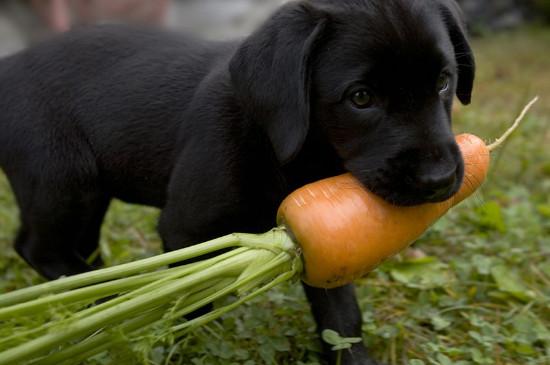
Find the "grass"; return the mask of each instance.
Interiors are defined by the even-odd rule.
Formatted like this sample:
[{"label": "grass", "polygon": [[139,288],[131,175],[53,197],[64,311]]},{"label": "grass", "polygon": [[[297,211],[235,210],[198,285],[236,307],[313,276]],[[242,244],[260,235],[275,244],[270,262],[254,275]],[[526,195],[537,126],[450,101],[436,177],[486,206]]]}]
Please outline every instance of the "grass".
[{"label": "grass", "polygon": [[[521,128],[507,145],[499,151],[488,182],[480,194],[454,210],[438,223],[410,250],[400,255],[356,284],[364,321],[364,340],[377,358],[390,364],[441,364],[550,365],[550,29],[524,29],[474,41],[478,64],[478,76],[473,104],[468,107],[457,106],[455,112],[456,131],[471,131],[489,140],[501,134],[530,97],[539,94],[541,99]],[[153,336],[145,336],[108,354],[96,357],[90,364],[128,363],[161,364],[318,364],[319,344],[307,304],[299,285],[287,284],[257,299],[179,342],[157,343]],[[102,230],[101,251],[108,265],[125,262],[160,252],[160,241],[155,231],[158,211],[114,202]],[[17,209],[4,176],[0,177],[0,293],[36,283],[41,280],[14,252],[11,244],[17,225]]]}]

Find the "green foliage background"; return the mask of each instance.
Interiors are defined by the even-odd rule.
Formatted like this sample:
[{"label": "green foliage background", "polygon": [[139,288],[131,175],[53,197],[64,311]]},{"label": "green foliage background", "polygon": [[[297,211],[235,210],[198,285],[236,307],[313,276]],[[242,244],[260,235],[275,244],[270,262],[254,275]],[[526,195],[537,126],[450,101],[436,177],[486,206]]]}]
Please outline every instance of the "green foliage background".
[{"label": "green foliage background", "polygon": [[550,0],[534,0],[535,9],[537,12],[537,14],[541,15],[546,21],[550,21]]},{"label": "green foliage background", "polygon": [[[478,77],[472,106],[455,108],[455,130],[470,131],[490,140],[506,129],[522,107],[532,96],[539,94],[542,98],[511,141],[495,155],[489,180],[480,193],[444,217],[411,249],[388,262],[356,285],[364,320],[364,340],[377,358],[390,364],[494,365],[550,365],[550,29],[524,29],[520,31],[489,36],[474,42],[478,64]],[[198,331],[194,336],[170,343],[157,343],[152,335],[111,353],[97,356],[90,364],[247,364],[318,364],[319,343],[301,287],[294,283],[280,288],[226,316],[220,321]],[[160,242],[155,230],[158,211],[114,201],[102,231],[101,252],[109,266],[160,252]],[[5,178],[0,174],[0,293],[31,285],[41,280],[14,252],[11,245],[17,226],[17,209]]]}]

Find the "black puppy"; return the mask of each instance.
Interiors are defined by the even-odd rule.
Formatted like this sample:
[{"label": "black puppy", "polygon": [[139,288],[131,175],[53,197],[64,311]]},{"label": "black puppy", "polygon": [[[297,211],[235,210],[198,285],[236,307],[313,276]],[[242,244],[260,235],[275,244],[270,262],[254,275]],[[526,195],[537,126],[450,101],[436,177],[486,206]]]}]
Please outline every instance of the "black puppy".
[{"label": "black puppy", "polygon": [[[100,225],[111,198],[163,208],[158,229],[168,251],[236,231],[261,232],[272,228],[277,205],[292,189],[321,178],[350,171],[367,187],[394,204],[406,205],[444,200],[457,191],[463,176],[463,162],[451,131],[451,105],[455,91],[462,103],[469,103],[474,75],[474,60],[463,30],[457,5],[452,0],[355,0],[341,1],[315,0],[289,3],[278,11],[257,31],[242,42],[208,42],[158,31],[109,26],[76,31],[0,61],[0,165],[8,176],[21,212],[21,227],[14,246],[27,262],[48,279],[90,270],[84,260],[97,248]],[[351,286],[328,291],[305,287],[319,330],[331,328],[346,336],[361,336],[361,317]],[[345,355],[344,364],[372,364],[363,345],[356,345]]]}]

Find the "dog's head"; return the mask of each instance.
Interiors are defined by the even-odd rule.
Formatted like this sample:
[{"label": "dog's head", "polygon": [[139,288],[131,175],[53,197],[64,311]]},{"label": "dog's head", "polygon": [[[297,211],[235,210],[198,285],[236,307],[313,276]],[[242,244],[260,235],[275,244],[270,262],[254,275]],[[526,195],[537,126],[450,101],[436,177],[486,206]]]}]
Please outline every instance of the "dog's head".
[{"label": "dog's head", "polygon": [[451,131],[451,111],[454,94],[465,104],[470,102],[475,67],[472,52],[465,36],[458,6],[451,0],[346,0],[338,1],[314,0],[290,3],[283,7],[261,28],[244,42],[232,59],[230,69],[233,84],[249,115],[260,123],[270,139],[277,157],[282,164],[297,156],[310,128],[320,128],[346,167],[369,189],[390,202],[401,205],[408,205],[445,200],[457,191],[463,179],[464,163]]}]

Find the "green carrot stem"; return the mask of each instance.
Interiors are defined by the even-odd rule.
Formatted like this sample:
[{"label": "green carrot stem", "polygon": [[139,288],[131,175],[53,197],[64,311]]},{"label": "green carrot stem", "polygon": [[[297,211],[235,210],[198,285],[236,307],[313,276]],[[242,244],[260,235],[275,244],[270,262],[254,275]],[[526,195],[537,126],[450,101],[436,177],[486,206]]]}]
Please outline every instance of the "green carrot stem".
[{"label": "green carrot stem", "polygon": [[260,248],[271,251],[278,254],[280,251],[295,252],[299,250],[296,244],[289,235],[285,227],[281,226],[262,234],[237,233],[240,239],[240,245],[246,247],[255,248]]},{"label": "green carrot stem", "polygon": [[154,272],[111,281],[102,283],[57,294],[49,295],[30,301],[24,302],[7,307],[0,308],[0,320],[36,313],[36,310],[42,310],[51,305],[60,304],[65,305],[85,301],[89,303],[101,298],[107,297],[116,294],[126,292],[157,280],[168,273],[166,272]]},{"label": "green carrot stem", "polygon": [[108,332],[102,332],[89,337],[77,344],[67,347],[63,350],[32,362],[31,364],[52,365],[68,362],[71,364],[77,364],[95,355],[105,351],[119,344],[128,341],[117,332],[129,333],[143,328],[156,321],[160,320],[165,312],[166,308],[161,306],[138,317],[129,321],[119,328],[117,327]]},{"label": "green carrot stem", "polygon": [[[95,312],[105,309],[113,305],[106,305],[119,299],[120,298],[112,299],[107,302],[102,303],[83,311],[76,313],[69,318],[61,319],[63,320],[52,321],[31,330],[17,332],[11,336],[0,340],[0,349],[4,349],[8,347],[13,347],[23,342],[27,339],[32,337],[36,338],[38,333],[45,332],[51,327],[63,325],[65,323],[76,321],[80,318],[85,317]],[[192,291],[181,296],[180,300],[184,300],[188,294],[192,294],[194,291],[207,289],[211,286],[216,284],[218,281],[214,279],[212,282],[207,282],[192,288]],[[175,268],[169,269],[171,271],[180,269],[180,272],[183,267],[179,267]],[[161,285],[162,281],[160,280],[155,282],[155,285]],[[143,287],[145,292],[151,287]],[[224,283],[228,286],[229,282],[225,279]],[[235,280],[231,278],[231,282]],[[101,308],[98,311],[97,308]]]},{"label": "green carrot stem", "polygon": [[[218,284],[209,288],[201,290],[196,290],[191,294],[186,297],[180,302],[173,305],[169,312],[165,314],[165,319],[172,321],[182,318],[179,311],[187,307],[196,302],[201,301],[206,298],[214,298],[205,304],[206,305],[215,301],[218,299],[222,298],[222,296],[216,296],[217,293],[225,289],[231,285],[235,282],[236,278],[229,279],[225,279]],[[191,313],[191,311],[185,314]]]},{"label": "green carrot stem", "polygon": [[[189,305],[173,314],[174,318],[182,317],[207,304],[217,299],[225,296],[236,291],[241,287],[246,285],[250,282],[255,280],[259,277],[263,277],[274,272],[277,274],[288,272],[291,268],[291,257],[287,252],[282,252],[262,268],[253,274],[241,279],[212,295],[192,303]],[[178,331],[178,326],[172,327],[172,329]],[[186,326],[186,323],[185,323],[179,326]]]},{"label": "green carrot stem", "polygon": [[[95,334],[78,343],[65,348],[58,352],[42,358],[37,361],[40,365],[50,365],[62,363],[69,360],[73,363],[78,363],[83,360],[107,350],[126,340],[120,337],[119,333],[128,334],[134,331],[138,330],[142,332],[150,326],[160,320],[167,314],[167,307],[159,307],[138,317],[130,320],[110,330]],[[219,290],[231,283],[235,279],[222,279],[204,283],[193,289],[197,292],[193,295],[188,295],[182,299],[186,302],[196,300],[196,295],[206,296]]]},{"label": "green carrot stem", "polygon": [[294,269],[281,275],[280,276],[256,290],[232,303],[226,306],[217,309],[200,317],[177,326],[172,327],[171,332],[177,337],[189,332],[218,318],[224,314],[233,310],[246,302],[251,300],[261,294],[282,283],[291,280],[300,272]]},{"label": "green carrot stem", "polygon": [[[242,247],[230,251],[204,261],[164,270],[160,271],[161,279],[148,284],[118,297],[80,311],[74,314],[69,318],[46,323],[41,326],[26,331],[18,332],[7,338],[0,340],[0,348],[6,348],[6,345],[14,342],[22,342],[16,340],[30,336],[41,332],[45,332],[48,328],[69,322],[73,322],[79,319],[101,311],[139,295],[145,295],[151,290],[155,289],[164,282],[174,280],[180,277],[188,274],[206,269],[217,263],[226,259],[237,255],[251,249]],[[93,288],[99,285],[108,285],[114,281],[103,283],[88,287]],[[127,280],[132,280],[140,275],[127,278]],[[7,311],[18,305],[16,305],[5,308]],[[43,310],[45,307],[37,307],[36,310]],[[51,297],[62,296],[64,292]],[[141,274],[143,275],[158,274],[156,273]],[[70,290],[67,294],[71,293]]]},{"label": "green carrot stem", "polygon": [[144,259],[103,269],[67,277],[0,295],[0,307],[11,305],[29,300],[49,293],[53,293],[128,276],[176,263],[217,251],[239,245],[240,241],[239,234],[232,234],[189,247]]},{"label": "green carrot stem", "polygon": [[98,329],[116,322],[145,310],[153,308],[169,301],[180,292],[202,281],[236,272],[250,263],[254,258],[254,253],[249,251],[236,257],[230,258],[212,267],[205,272],[194,273],[175,282],[169,283],[156,290],[151,291],[148,296],[139,296],[87,317],[66,325],[61,330],[50,333],[19,346],[0,353],[0,365],[17,363],[34,357],[69,340],[90,334]]},{"label": "green carrot stem", "polygon": [[[246,246],[253,249],[260,247],[265,248],[278,253],[282,251],[287,252],[296,252],[297,256],[296,246],[289,237],[284,228],[279,227],[262,234],[256,234],[236,233],[232,235],[239,238],[238,245],[242,247],[201,262],[196,264],[201,266],[196,266],[193,271],[204,270],[229,257],[234,256],[246,251]],[[70,319],[83,318],[101,310],[108,306],[112,306],[124,301],[130,296],[137,296],[143,293],[151,294],[149,292],[161,283],[154,282],[124,296],[119,297],[90,308],[77,314]],[[195,246],[200,246],[204,244],[199,244]],[[171,278],[166,278],[162,280],[167,280]],[[149,260],[147,259],[141,261]]]},{"label": "green carrot stem", "polygon": [[242,247],[244,248],[238,248],[212,258],[199,262],[185,265],[173,268],[172,274],[163,276],[162,278],[118,297],[88,308],[73,315],[70,319],[72,320],[86,317],[104,310],[107,308],[112,307],[133,298],[143,295],[150,295],[150,293],[165,283],[176,280],[186,275],[202,272],[224,260],[231,258],[250,250],[250,249]]},{"label": "green carrot stem", "polygon": [[[275,258],[275,254],[271,251],[260,249],[256,250],[257,254],[257,259],[242,272],[239,277],[238,280],[244,279],[265,268],[265,265]],[[272,277],[277,275],[280,273],[278,271],[272,272],[267,271],[265,276],[256,276],[257,280],[250,280],[245,284],[240,284],[236,294],[240,295],[251,289],[256,287],[266,281],[272,279]],[[283,253],[287,259],[286,261],[290,261],[291,257],[287,254]]]},{"label": "green carrot stem", "polygon": [[[13,305],[42,295],[91,285],[76,294],[53,294],[60,303],[83,299],[86,292],[86,299],[105,293],[108,284],[114,285],[121,291],[129,290],[127,286],[154,276],[155,280],[137,289],[131,290],[116,298],[91,308],[86,309],[60,321],[47,333],[28,342],[0,353],[0,365],[16,363],[37,357],[68,342],[87,336],[79,350],[83,355],[104,347],[100,341],[115,340],[113,333],[110,338],[107,328],[132,329],[132,323],[138,323],[136,331],[153,322],[163,321],[167,323],[208,303],[232,292],[242,292],[276,277],[272,282],[238,301],[242,303],[246,298],[251,298],[278,283],[283,279],[287,280],[301,271],[301,263],[296,248],[284,229],[278,228],[261,235],[233,234],[188,248],[131,263],[63,279],[0,296],[0,306]],[[235,246],[245,246],[214,258],[190,265],[168,270],[157,278],[155,273],[139,274],[167,265]],[[183,324],[182,330],[196,323],[205,323],[216,318],[229,310],[224,307],[200,318]],[[187,298],[175,303],[167,315],[168,304],[185,291]],[[229,281],[216,288],[212,282],[225,278]],[[154,311],[163,311],[163,318],[152,319]],[[52,303],[47,299],[39,299],[37,304]],[[116,280],[127,275],[135,275],[129,278]],[[269,250],[269,255],[258,247]],[[69,351],[60,350],[60,355]],[[232,304],[227,308],[236,306]]]},{"label": "green carrot stem", "polygon": [[[166,320],[171,321],[179,318],[199,308],[236,290],[243,285],[260,277],[267,278],[266,274],[272,273],[274,270],[283,271],[288,271],[291,266],[290,263],[291,256],[286,252],[282,252],[273,259],[273,253],[269,254],[272,259],[263,261],[268,261],[266,265],[261,265],[262,269],[246,277],[240,276],[238,280],[231,285],[227,285],[234,280],[222,280],[219,284],[207,289],[203,287],[199,287],[193,288],[195,293],[189,296],[180,304],[186,307],[176,312],[172,312],[164,316]],[[111,346],[107,343],[101,343],[107,341],[111,342],[115,334],[104,333],[97,334],[79,344],[75,345],[68,349],[47,357],[47,361],[42,361],[39,363],[52,364],[71,358],[74,362],[73,354],[82,354],[82,360],[103,351]],[[139,326],[135,327],[131,324],[123,324],[119,327],[125,332],[140,328],[159,319],[156,318],[147,323],[144,321],[139,321]],[[218,317],[216,316],[208,316],[208,322]],[[254,250],[254,254],[256,259],[258,258],[258,250]],[[220,315],[226,312],[216,311]],[[295,274],[292,272],[289,278]],[[243,272],[247,271],[246,267]]]}]

